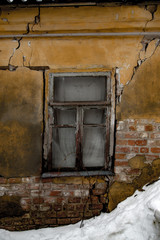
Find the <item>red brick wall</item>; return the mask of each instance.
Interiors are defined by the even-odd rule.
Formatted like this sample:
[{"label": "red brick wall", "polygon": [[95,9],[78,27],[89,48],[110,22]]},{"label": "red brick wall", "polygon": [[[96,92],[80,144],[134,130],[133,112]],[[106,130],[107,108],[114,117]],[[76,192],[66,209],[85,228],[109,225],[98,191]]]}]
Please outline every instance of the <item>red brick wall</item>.
[{"label": "red brick wall", "polygon": [[[0,228],[5,228],[11,230],[20,230],[51,226],[50,227],[67,224],[74,223],[84,219],[99,215],[102,210],[107,210],[108,192],[108,182],[105,182],[105,178],[101,179],[101,181],[97,180],[90,183],[90,178],[82,184],[73,182],[69,183],[61,179],[61,183],[55,183],[54,178],[44,179],[34,176],[36,177],[16,178],[11,178],[7,179],[0,177],[0,197],[7,196],[18,196],[20,200],[20,205],[25,212],[27,213],[20,217],[15,217],[15,216],[4,218],[0,218]],[[160,124],[154,121],[144,119],[140,120],[134,120],[130,119],[128,120],[117,122],[115,155],[115,180],[119,181],[130,182],[137,176],[140,175],[141,170],[131,168],[129,164],[129,160],[137,155],[145,156],[145,162],[150,163],[155,159],[160,157]]]},{"label": "red brick wall", "polygon": [[115,157],[115,168],[116,180],[120,181],[131,182],[134,177],[140,174],[140,169],[131,169],[127,161],[136,155],[145,156],[146,163],[151,163],[155,159],[160,158],[160,124],[152,120],[142,119],[137,120],[129,119],[124,121],[119,121],[117,124],[116,140]]},{"label": "red brick wall", "polygon": [[44,227],[50,227],[78,222],[82,219],[86,219],[94,216],[99,215],[102,209],[106,207],[107,191],[107,182],[96,182],[93,184],[65,184],[57,184],[53,183],[53,179],[41,179],[38,177],[29,177],[25,178],[12,178],[8,179],[0,178],[0,196],[8,195],[9,196],[20,196],[20,205],[27,213],[20,217],[13,217],[15,216],[0,219],[0,228],[3,228],[11,230],[21,230]]}]

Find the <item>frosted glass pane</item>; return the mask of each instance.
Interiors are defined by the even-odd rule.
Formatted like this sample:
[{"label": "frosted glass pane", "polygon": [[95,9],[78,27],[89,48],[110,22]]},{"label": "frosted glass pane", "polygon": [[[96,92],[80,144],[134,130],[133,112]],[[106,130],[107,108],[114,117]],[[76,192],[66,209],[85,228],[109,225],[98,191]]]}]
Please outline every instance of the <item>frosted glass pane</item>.
[{"label": "frosted glass pane", "polygon": [[85,110],[84,111],[84,124],[104,124],[105,122],[105,110],[99,109],[87,109]]},{"label": "frosted glass pane", "polygon": [[75,124],[76,118],[76,111],[75,109],[71,109],[65,110],[55,109],[54,112],[54,123],[58,125],[69,124]]},{"label": "frosted glass pane", "polygon": [[105,158],[105,128],[91,127],[84,127],[83,140],[83,162],[85,167],[89,167],[104,166]]},{"label": "frosted glass pane", "polygon": [[105,100],[106,95],[105,82],[105,77],[100,76],[102,77],[55,77],[54,82],[54,100],[57,101],[63,102],[68,101],[101,101]]},{"label": "frosted glass pane", "polygon": [[76,152],[75,141],[75,129],[73,128],[54,128],[53,131],[53,136],[52,151],[53,167],[56,168],[75,167]]}]

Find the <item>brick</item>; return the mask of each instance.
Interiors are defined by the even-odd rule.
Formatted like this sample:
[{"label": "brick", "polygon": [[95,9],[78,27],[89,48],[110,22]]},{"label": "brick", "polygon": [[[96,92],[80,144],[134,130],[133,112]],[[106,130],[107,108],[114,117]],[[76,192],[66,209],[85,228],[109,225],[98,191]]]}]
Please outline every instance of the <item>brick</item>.
[{"label": "brick", "polygon": [[41,187],[40,186],[38,183],[32,183],[27,185],[26,184],[26,189],[37,190]]},{"label": "brick", "polygon": [[35,197],[37,198],[33,198],[33,203],[36,204],[42,204],[44,201],[44,199],[40,197]]},{"label": "brick", "polygon": [[91,210],[95,209],[98,210],[96,209],[102,210],[103,208],[103,204],[101,203],[97,204],[93,204],[89,205],[89,209]]},{"label": "brick", "polygon": [[117,161],[116,159],[115,164],[115,166],[128,166],[128,161]]},{"label": "brick", "polygon": [[54,204],[54,210],[57,211],[61,211],[62,209],[62,205]]},{"label": "brick", "polygon": [[160,153],[160,148],[151,148],[151,152],[154,153]]},{"label": "brick", "polygon": [[128,141],[126,140],[117,140],[116,143],[116,145],[127,145],[128,143]]},{"label": "brick", "polygon": [[75,209],[80,212],[83,212],[85,210],[86,206],[85,202],[84,204],[79,204],[75,206]]},{"label": "brick", "polygon": [[69,203],[80,203],[81,198],[79,197],[69,197],[68,200]]},{"label": "brick", "polygon": [[58,211],[57,214],[57,218],[66,218],[67,217],[67,213],[64,211]]},{"label": "brick", "polygon": [[151,125],[146,125],[145,127],[145,131],[153,131],[153,125],[149,124]]},{"label": "brick", "polygon": [[42,178],[42,183],[52,183],[53,182],[53,178]]},{"label": "brick", "polygon": [[65,197],[57,197],[56,201],[58,205],[59,204],[62,204],[63,202],[63,204],[68,202],[68,199]]},{"label": "brick", "polygon": [[101,211],[97,209],[93,209],[95,210],[92,210],[93,215],[95,216],[99,216],[101,212]]},{"label": "brick", "polygon": [[133,126],[129,126],[129,130],[132,131],[136,131],[136,127],[132,125]]},{"label": "brick", "polygon": [[137,125],[137,131],[141,132],[140,131],[142,132],[143,131],[145,130],[145,126],[143,125]]},{"label": "brick", "polygon": [[146,146],[147,144],[147,140],[136,140],[135,144],[138,146]]},{"label": "brick", "polygon": [[81,216],[80,215],[80,214],[77,210],[76,212],[74,211],[68,211],[68,215],[67,213],[68,217],[72,218],[77,217]]},{"label": "brick", "polygon": [[0,177],[0,184],[6,184],[7,183],[7,179],[2,177]]},{"label": "brick", "polygon": [[140,153],[148,153],[149,152],[149,148],[143,147],[144,148],[140,148]]},{"label": "brick", "polygon": [[56,198],[52,197],[45,197],[43,198],[45,203],[47,203],[51,204],[55,203],[55,200],[57,203]]},{"label": "brick", "polygon": [[52,218],[50,219],[45,219],[44,222],[45,224],[49,225],[53,224],[54,226],[57,222],[56,218]]},{"label": "brick", "polygon": [[49,195],[50,196],[60,196],[61,195],[61,191],[53,190],[52,190]]},{"label": "brick", "polygon": [[124,154],[116,153],[115,155],[115,159],[125,159],[126,158],[126,154]]},{"label": "brick", "polygon": [[159,155],[148,155],[148,154],[144,157],[146,157],[146,161],[153,161],[155,159],[159,158]]},{"label": "brick", "polygon": [[139,147],[133,147],[129,150],[133,153],[139,153]]},{"label": "brick", "polygon": [[128,140],[128,145],[133,146],[135,146],[135,140]]},{"label": "brick", "polygon": [[150,135],[146,132],[143,132],[139,134],[139,138],[143,139],[147,139],[149,136]]},{"label": "brick", "polygon": [[71,204],[73,205],[68,205],[67,209],[69,210],[67,211],[74,211],[75,209],[75,205]]},{"label": "brick", "polygon": [[152,133],[151,136],[151,138],[156,139],[160,139],[160,133]]},{"label": "brick", "polygon": [[22,178],[9,178],[8,181],[8,183],[13,184],[18,183],[22,183]]},{"label": "brick", "polygon": [[104,189],[93,189],[92,191],[93,195],[101,195],[105,194],[106,190]]},{"label": "brick", "polygon": [[82,220],[80,219],[82,218],[71,218],[70,220],[72,225],[73,224],[74,224]]},{"label": "brick", "polygon": [[91,203],[94,204],[98,204],[99,202],[99,200],[97,196],[91,196]]},{"label": "brick", "polygon": [[130,152],[130,148],[128,147],[122,147],[116,146],[116,152],[125,153],[129,153]]},{"label": "brick", "polygon": [[67,225],[71,223],[71,220],[68,218],[63,218],[65,219],[61,218],[63,219],[59,218],[61,219],[57,219],[58,225]]},{"label": "brick", "polygon": [[107,199],[105,199],[107,198],[103,196],[105,195],[101,195],[100,198],[100,202],[103,204],[105,204]]},{"label": "brick", "polygon": [[124,137],[130,139],[137,139],[139,136],[140,135],[136,132],[132,132],[134,133],[125,133]]}]

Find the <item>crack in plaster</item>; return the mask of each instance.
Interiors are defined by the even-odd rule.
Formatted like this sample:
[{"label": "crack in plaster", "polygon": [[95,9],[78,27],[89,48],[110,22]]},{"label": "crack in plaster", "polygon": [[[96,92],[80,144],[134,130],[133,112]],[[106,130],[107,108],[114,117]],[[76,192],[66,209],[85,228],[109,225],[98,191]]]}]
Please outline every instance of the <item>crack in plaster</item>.
[{"label": "crack in plaster", "polygon": [[157,5],[146,5],[145,8],[145,10],[150,12],[152,16],[152,18],[146,22],[144,29],[144,33],[146,30],[146,26],[147,28],[148,23],[154,20],[154,15],[157,10]]},{"label": "crack in plaster", "polygon": [[30,32],[30,25],[33,25],[31,27],[31,31],[34,32],[34,29],[33,29],[35,25],[41,24],[40,23],[40,7],[38,7],[38,16],[37,14],[34,18],[34,21],[27,23],[26,30],[27,32],[24,34],[29,34]]},{"label": "crack in plaster", "polygon": [[[15,48],[14,48],[12,53],[9,59],[8,65],[8,69],[11,71],[13,71],[17,69],[18,67],[19,66],[15,66],[11,64],[11,61],[14,56],[14,55],[17,49],[18,51],[18,49],[22,52],[23,58],[22,57],[23,63],[23,67],[25,67],[25,57],[21,49],[20,48],[21,44],[21,40],[23,39],[22,37],[18,39],[16,38],[13,39],[16,40],[18,42],[18,46]],[[40,7],[38,7],[38,16],[37,14],[34,18],[34,21],[27,23],[26,30],[28,31],[23,35],[28,34],[30,33],[30,24],[32,24],[31,31],[35,31],[33,29],[35,25],[39,24],[40,22]],[[31,56],[29,62],[29,66],[30,68],[30,64],[32,56],[32,48],[31,50]]]}]

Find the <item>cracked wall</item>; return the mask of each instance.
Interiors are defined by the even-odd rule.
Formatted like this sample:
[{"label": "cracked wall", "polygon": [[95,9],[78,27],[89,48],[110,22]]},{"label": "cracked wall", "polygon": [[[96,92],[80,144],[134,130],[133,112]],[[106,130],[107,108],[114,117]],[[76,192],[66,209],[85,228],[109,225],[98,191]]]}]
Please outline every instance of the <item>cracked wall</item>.
[{"label": "cracked wall", "polygon": [[[24,228],[18,222],[16,227],[12,225],[10,229],[33,228],[39,226],[55,226],[79,221],[85,214],[85,218],[97,215],[103,210],[112,210],[122,200],[129,196],[138,186],[139,182],[144,184],[155,175],[150,174],[148,179],[144,173],[146,168],[151,173],[156,163],[155,159],[160,158],[159,109],[160,99],[159,94],[160,86],[159,75],[160,49],[158,36],[145,37],[141,36],[93,37],[30,37],[30,34],[85,32],[133,32],[160,31],[160,6],[154,4],[149,6],[140,6],[98,7],[97,6],[83,7],[18,8],[2,8],[0,12],[0,35],[11,34],[23,34],[18,37],[0,38],[0,162],[0,176],[1,195],[20,196],[20,206],[28,213],[24,217],[25,224]],[[41,179],[42,157],[42,143],[44,123],[44,92],[47,100],[47,80],[50,72],[92,72],[95,71],[103,72],[108,71],[115,72],[116,84],[116,119],[117,123],[115,153],[115,178],[110,180],[111,184],[108,206],[108,187],[106,191],[106,178],[98,176],[94,178],[61,178]],[[10,219],[5,221],[1,220],[0,225],[9,228]],[[89,192],[93,186],[97,188],[90,197]],[[84,215],[83,197],[87,203]],[[160,173],[156,169],[156,177]],[[20,222],[20,218],[15,221]]]}]

